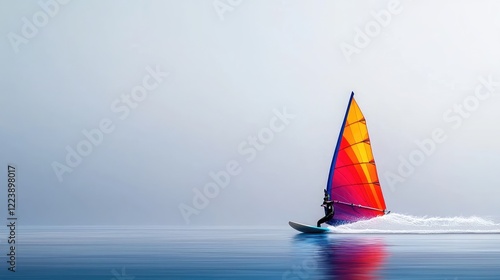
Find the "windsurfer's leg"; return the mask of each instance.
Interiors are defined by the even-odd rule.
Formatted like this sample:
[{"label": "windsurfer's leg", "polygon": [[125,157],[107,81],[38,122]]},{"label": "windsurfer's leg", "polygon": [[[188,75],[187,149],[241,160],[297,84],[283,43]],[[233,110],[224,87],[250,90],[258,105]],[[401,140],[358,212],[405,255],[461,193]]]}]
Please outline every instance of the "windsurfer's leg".
[{"label": "windsurfer's leg", "polygon": [[333,215],[334,217],[333,213],[331,214],[326,216],[326,220],[327,218],[326,222],[331,222],[329,221],[333,220]]},{"label": "windsurfer's leg", "polygon": [[318,219],[317,226],[318,227],[320,227],[322,223],[328,222],[329,221],[333,219],[333,213],[328,215],[327,215],[319,220]]},{"label": "windsurfer's leg", "polygon": [[329,216],[326,216],[324,217],[319,220],[318,219],[317,226],[318,227],[320,227],[322,223],[323,223],[329,220],[328,217]]}]

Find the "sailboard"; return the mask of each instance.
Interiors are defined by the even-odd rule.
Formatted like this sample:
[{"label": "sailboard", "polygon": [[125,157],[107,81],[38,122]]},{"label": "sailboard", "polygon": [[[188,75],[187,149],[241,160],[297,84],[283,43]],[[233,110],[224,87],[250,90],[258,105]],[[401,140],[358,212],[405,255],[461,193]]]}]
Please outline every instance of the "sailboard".
[{"label": "sailboard", "polygon": [[289,225],[293,228],[301,232],[306,233],[325,233],[329,231],[329,229],[325,227],[319,227],[303,224],[291,221],[289,221]]},{"label": "sailboard", "polygon": [[379,180],[376,166],[371,146],[371,143],[365,118],[354,97],[354,91],[350,96],[345,115],[342,124],[330,167],[326,190],[334,204],[335,213],[333,219],[326,223],[334,226],[369,219],[389,213],[387,211],[385,202]]}]

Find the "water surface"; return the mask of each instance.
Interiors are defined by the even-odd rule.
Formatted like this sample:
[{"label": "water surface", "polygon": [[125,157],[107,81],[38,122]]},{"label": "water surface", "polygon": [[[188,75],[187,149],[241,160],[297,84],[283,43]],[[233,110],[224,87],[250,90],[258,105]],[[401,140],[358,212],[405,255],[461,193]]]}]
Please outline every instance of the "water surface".
[{"label": "water surface", "polygon": [[[310,235],[300,234],[288,227],[142,227],[31,227],[19,228],[16,273],[7,272],[8,265],[2,260],[0,279],[111,279],[115,280],[150,279],[500,279],[500,234],[488,233],[421,234],[337,233],[322,235]],[[7,246],[2,246],[2,256],[7,250]]]}]

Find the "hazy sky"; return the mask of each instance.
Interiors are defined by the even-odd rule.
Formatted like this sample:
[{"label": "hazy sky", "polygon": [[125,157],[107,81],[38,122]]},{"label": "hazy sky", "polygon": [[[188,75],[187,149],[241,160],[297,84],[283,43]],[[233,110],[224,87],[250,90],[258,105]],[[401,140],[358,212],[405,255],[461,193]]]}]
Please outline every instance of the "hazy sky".
[{"label": "hazy sky", "polygon": [[[18,217],[23,224],[59,225],[68,224],[186,224],[180,209],[197,211],[188,217],[191,225],[284,225],[290,220],[312,223],[322,216],[321,202],[332,155],[351,90],[367,119],[378,170],[388,209],[399,213],[436,216],[474,215],[499,217],[500,178],[498,174],[500,99],[500,5],[499,1],[251,1],[247,0],[185,1],[15,1],[1,0],[0,83],[0,154],[2,190],[0,204],[5,210],[7,164],[16,164],[18,181]],[[441,143],[426,144],[427,151],[419,151],[416,142],[432,138],[435,129]],[[231,180],[224,188],[216,187],[211,171]],[[401,173],[397,168],[410,158],[415,169]],[[205,191],[210,197],[192,204],[197,191]],[[399,182],[387,179],[393,175],[399,176]]]}]

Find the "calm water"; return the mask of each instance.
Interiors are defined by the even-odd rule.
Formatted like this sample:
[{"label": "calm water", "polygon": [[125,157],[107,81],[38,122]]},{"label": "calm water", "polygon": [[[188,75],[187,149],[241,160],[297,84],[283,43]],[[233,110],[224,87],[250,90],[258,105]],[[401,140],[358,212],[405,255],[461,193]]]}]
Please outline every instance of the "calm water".
[{"label": "calm water", "polygon": [[246,228],[138,227],[91,227],[32,227],[18,229],[17,273],[7,271],[6,255],[7,247],[4,238],[0,248],[2,257],[0,279],[104,279],[111,280],[170,279],[500,279],[500,234],[352,234],[302,235],[288,227],[276,228]]}]

